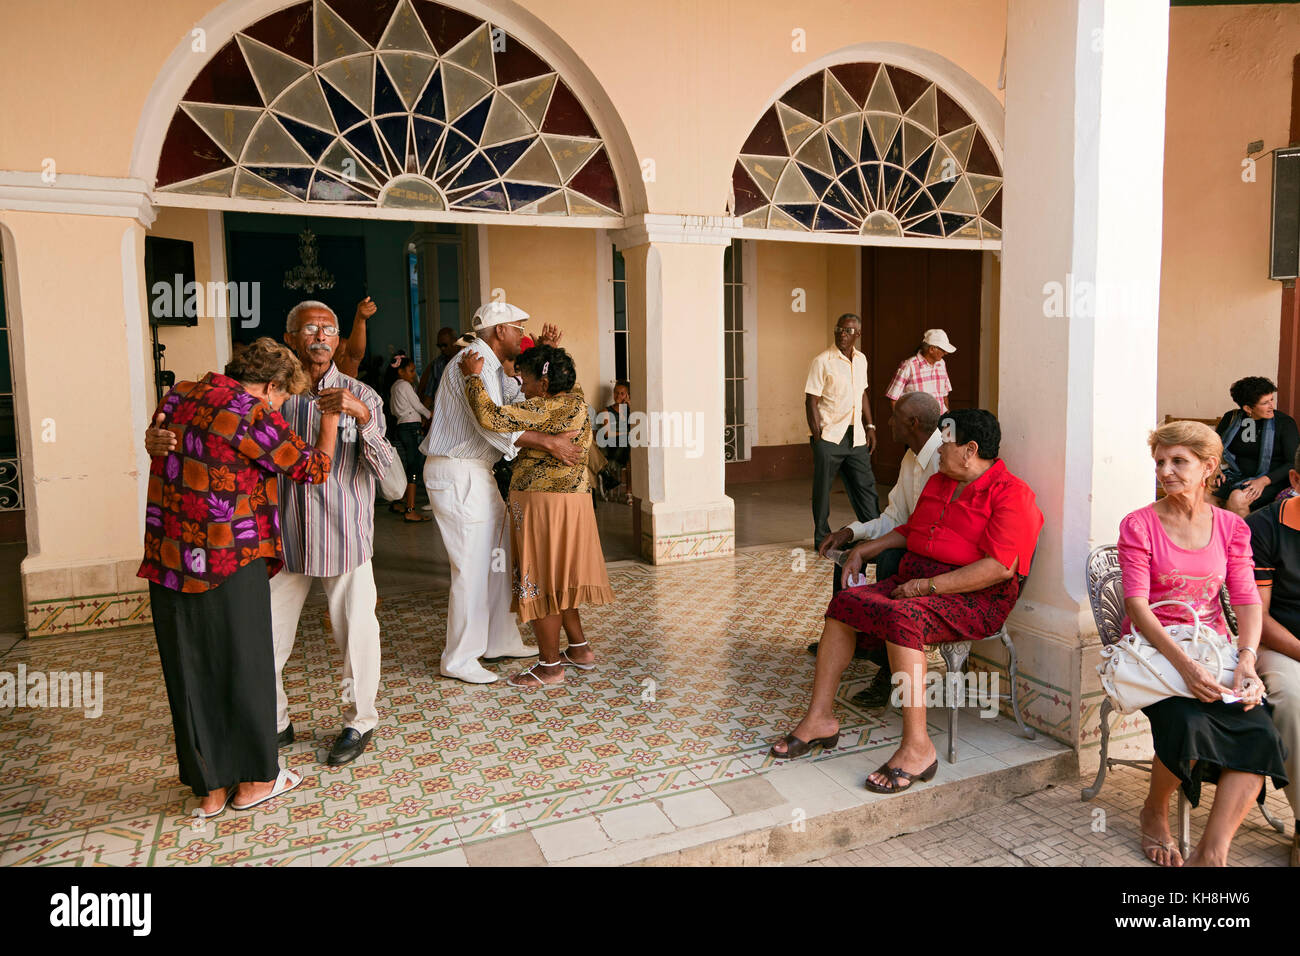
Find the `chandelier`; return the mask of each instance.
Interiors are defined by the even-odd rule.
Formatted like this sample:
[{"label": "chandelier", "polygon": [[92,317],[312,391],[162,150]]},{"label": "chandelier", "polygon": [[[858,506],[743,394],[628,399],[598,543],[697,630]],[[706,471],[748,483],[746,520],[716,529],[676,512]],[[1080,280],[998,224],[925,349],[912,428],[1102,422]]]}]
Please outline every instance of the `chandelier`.
[{"label": "chandelier", "polygon": [[299,235],[300,264],[285,273],[284,286],[289,289],[302,291],[309,294],[317,290],[328,290],[333,288],[335,280],[332,274],[318,264],[318,253],[315,234],[308,228]]}]

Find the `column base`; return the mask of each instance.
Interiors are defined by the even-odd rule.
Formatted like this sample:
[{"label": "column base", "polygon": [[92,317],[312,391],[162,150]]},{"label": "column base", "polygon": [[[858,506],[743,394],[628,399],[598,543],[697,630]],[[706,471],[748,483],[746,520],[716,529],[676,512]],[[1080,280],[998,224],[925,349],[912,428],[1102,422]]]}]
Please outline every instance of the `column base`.
[{"label": "column base", "polygon": [[27,637],[45,637],[96,632],[149,624],[152,620],[147,581],[135,576],[141,559],[131,558],[77,566],[28,568],[25,561],[22,570],[25,621]]},{"label": "column base", "polygon": [[733,500],[725,496],[717,501],[691,505],[674,505],[663,503],[641,502],[641,551],[643,558],[655,565],[674,563],[735,554],[735,529],[734,506]]}]

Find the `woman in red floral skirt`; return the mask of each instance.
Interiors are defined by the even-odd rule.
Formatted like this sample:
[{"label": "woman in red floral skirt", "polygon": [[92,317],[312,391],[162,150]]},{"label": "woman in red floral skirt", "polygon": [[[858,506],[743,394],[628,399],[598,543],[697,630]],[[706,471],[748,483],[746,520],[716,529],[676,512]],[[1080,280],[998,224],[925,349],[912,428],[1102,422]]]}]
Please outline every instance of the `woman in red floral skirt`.
[{"label": "woman in red floral skirt", "polygon": [[1014,606],[1044,520],[1031,489],[999,460],[1000,428],[995,417],[983,409],[951,411],[939,422],[945,441],[940,447],[940,471],[929,479],[908,522],[883,537],[859,544],[844,560],[845,581],[859,572],[866,560],[889,548],[907,548],[897,574],[875,584],[844,589],[831,600],[819,648],[810,709],[795,730],[771,749],[777,759],[800,757],[818,743],[830,750],[838,741],[839,722],[834,714],[834,695],[860,635],[867,646],[886,645],[893,674],[904,674],[903,737],[898,751],[865,781],[868,790],[891,794],[908,788],[914,780],[927,781],[937,773],[937,752],[927,730],[924,701],[925,645],[985,638],[999,629]]}]

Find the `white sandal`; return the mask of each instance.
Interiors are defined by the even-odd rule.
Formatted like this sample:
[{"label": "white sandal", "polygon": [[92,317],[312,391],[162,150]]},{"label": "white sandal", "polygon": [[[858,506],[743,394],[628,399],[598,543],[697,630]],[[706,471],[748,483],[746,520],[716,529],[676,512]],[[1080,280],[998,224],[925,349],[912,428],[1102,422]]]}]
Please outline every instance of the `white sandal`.
[{"label": "white sandal", "polygon": [[[567,649],[560,652],[561,662],[566,666],[571,666],[583,671],[593,670],[596,665],[594,662],[586,663],[580,663],[571,659],[567,653]],[[575,644],[571,643],[567,647],[587,646],[590,642],[583,642]]]},{"label": "white sandal", "polygon": [[[563,673],[563,666],[562,661],[550,662],[542,662],[539,657],[538,661],[526,669],[508,678],[507,685],[522,689],[530,689],[535,687],[561,685],[565,683]],[[532,672],[537,666],[556,667],[561,667],[559,681],[544,682],[541,677]],[[532,678],[537,684],[525,684],[517,683],[517,680],[526,676]]]},{"label": "white sandal", "polygon": [[272,790],[269,794],[250,803],[241,805],[236,803],[230,804],[234,809],[240,811],[250,809],[292,790],[301,784],[303,778],[297,773],[286,768],[279,771]]},{"label": "white sandal", "polygon": [[220,808],[209,812],[204,812],[201,808],[197,808],[190,812],[190,816],[205,820],[214,818],[221,815],[231,804],[233,800],[236,787],[229,788],[227,796]]}]

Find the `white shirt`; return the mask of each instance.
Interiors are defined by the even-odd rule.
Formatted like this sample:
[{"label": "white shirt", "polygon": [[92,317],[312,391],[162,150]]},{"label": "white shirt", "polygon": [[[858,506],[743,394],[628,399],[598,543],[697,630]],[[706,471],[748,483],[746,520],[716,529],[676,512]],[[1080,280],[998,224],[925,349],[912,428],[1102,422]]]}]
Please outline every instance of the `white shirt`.
[{"label": "white shirt", "polygon": [[406,379],[398,378],[393,384],[390,394],[389,404],[391,413],[399,424],[412,423],[418,422],[422,419],[430,418],[432,413],[420,402],[413,386]]},{"label": "white shirt", "polygon": [[819,397],[817,413],[820,420],[822,440],[838,445],[852,423],[854,448],[866,444],[866,430],[862,420],[863,395],[868,385],[868,364],[864,353],[853,347],[851,361],[837,348],[831,347],[816,356],[811,363],[805,386],[805,393]]},{"label": "white shirt", "polygon": [[867,522],[853,522],[849,526],[853,531],[853,541],[871,540],[884,536],[907,521],[914,510],[922,490],[931,476],[937,472],[939,463],[938,447],[942,442],[941,432],[935,430],[917,455],[908,447],[900,465],[898,480],[890,491],[886,508],[880,516]]},{"label": "white shirt", "polygon": [[[448,364],[442,375],[436,395],[431,427],[419,450],[428,455],[480,461],[490,464],[503,457],[511,461],[518,452],[515,442],[524,432],[500,433],[483,430],[468,403],[459,362],[463,349]],[[481,338],[466,346],[485,358],[481,377],[488,394],[497,405],[513,404],[522,400],[522,389],[516,380],[506,375],[503,367],[490,347]]]}]

